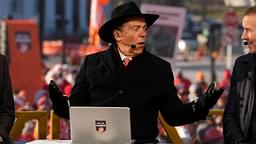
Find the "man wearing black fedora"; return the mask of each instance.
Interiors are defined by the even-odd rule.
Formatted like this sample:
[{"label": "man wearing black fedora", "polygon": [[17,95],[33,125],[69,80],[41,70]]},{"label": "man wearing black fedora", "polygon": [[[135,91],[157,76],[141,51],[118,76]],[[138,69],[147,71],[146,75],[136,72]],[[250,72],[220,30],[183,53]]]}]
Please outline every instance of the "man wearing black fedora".
[{"label": "man wearing black fedora", "polygon": [[[170,64],[160,58],[149,53],[145,48],[145,43],[147,36],[147,29],[157,20],[159,16],[154,14],[147,14],[141,13],[140,9],[132,1],[118,6],[112,12],[111,19],[104,24],[99,31],[100,38],[104,41],[111,44],[108,50],[94,54],[86,56],[84,61],[77,76],[75,84],[70,95],[69,100],[71,106],[106,106],[129,107],[131,111],[131,123],[132,139],[139,143],[157,143],[158,127],[157,128],[158,115],[159,111],[170,125],[176,126],[194,122],[206,118],[210,107],[214,105],[223,91],[223,89],[216,89],[211,85],[205,95],[196,102],[192,102],[187,104],[182,104],[177,95],[177,91],[173,83],[174,79],[172,70]],[[67,98],[64,98],[52,80],[49,85],[49,91],[53,104],[54,112],[58,115],[65,118],[69,118]]]}]

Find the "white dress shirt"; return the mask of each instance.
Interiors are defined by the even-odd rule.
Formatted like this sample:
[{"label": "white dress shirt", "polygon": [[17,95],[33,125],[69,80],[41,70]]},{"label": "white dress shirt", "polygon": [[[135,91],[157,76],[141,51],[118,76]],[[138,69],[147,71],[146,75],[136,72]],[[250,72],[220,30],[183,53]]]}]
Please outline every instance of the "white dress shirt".
[{"label": "white dress shirt", "polygon": [[[121,53],[122,52],[118,50],[121,58],[122,62],[124,62],[124,59],[127,57],[125,55]],[[129,57],[130,62],[132,59],[132,57]]]}]

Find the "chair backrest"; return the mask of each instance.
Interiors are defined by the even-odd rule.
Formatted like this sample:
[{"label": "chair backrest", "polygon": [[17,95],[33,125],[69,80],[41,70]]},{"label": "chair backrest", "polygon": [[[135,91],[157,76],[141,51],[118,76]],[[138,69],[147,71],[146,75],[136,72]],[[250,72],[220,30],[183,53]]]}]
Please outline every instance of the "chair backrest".
[{"label": "chair backrest", "polygon": [[182,141],[180,137],[175,128],[169,125],[164,119],[161,114],[160,112],[159,115],[159,119],[161,124],[165,130],[169,138],[173,143],[178,144],[182,144]]},{"label": "chair backrest", "polygon": [[37,134],[36,139],[46,139],[47,135],[47,125],[48,113],[45,111],[20,111],[15,113],[16,120],[15,121],[9,136],[12,140],[16,140],[19,136],[24,126],[24,125],[27,121],[35,119],[38,120],[38,129],[37,127],[38,133],[37,131],[38,135]]},{"label": "chair backrest", "polygon": [[50,139],[59,139],[59,135],[60,123],[60,117],[54,114],[54,111],[51,111],[50,116],[50,132],[49,137],[50,135]]}]

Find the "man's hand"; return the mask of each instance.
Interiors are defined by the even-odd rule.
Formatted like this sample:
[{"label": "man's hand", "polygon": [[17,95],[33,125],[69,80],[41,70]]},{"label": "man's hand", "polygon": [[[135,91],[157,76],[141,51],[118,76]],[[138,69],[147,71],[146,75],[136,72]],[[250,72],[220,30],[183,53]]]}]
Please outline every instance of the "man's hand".
[{"label": "man's hand", "polygon": [[214,82],[212,82],[208,87],[205,93],[200,97],[199,98],[197,102],[196,102],[198,107],[201,108],[206,108],[210,109],[211,108],[215,105],[222,94],[224,90],[224,88],[216,88],[216,83]]},{"label": "man's hand", "polygon": [[61,117],[68,119],[69,117],[69,111],[68,98],[67,96],[63,96],[62,92],[61,92],[56,83],[52,80],[51,80],[48,86],[49,95],[52,102],[53,107],[54,111],[55,114]]},{"label": "man's hand", "polygon": [[63,95],[56,83],[52,80],[51,80],[49,84],[49,87],[48,87],[50,99],[51,99],[53,103],[62,99]]}]

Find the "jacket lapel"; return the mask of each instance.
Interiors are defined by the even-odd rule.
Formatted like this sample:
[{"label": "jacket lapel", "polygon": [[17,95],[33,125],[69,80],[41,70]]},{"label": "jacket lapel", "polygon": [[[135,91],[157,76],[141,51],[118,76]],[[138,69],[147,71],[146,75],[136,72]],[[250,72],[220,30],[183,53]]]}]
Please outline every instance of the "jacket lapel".
[{"label": "jacket lapel", "polygon": [[242,108],[240,117],[241,121],[241,126],[246,137],[249,127],[250,121],[252,117],[252,113],[255,99],[255,73],[255,65],[256,65],[254,56],[250,54],[246,57],[246,58],[242,60],[247,75],[246,79],[244,79],[244,83],[243,84],[241,84],[245,86],[243,91],[248,91],[249,93],[245,95],[243,95],[239,98],[242,100],[242,103],[243,107]]},{"label": "jacket lapel", "polygon": [[[149,54],[145,49],[144,52],[140,55],[136,57],[135,56],[131,62],[130,62],[128,66],[128,70],[127,75],[129,78],[127,78],[127,83],[130,83],[132,81],[141,79],[141,75],[142,76],[143,76],[147,73],[149,69],[152,64],[151,60],[149,56]],[[139,76],[140,78],[138,78]]]},{"label": "jacket lapel", "polygon": [[102,55],[101,60],[103,64],[110,73],[111,74],[111,78],[112,78],[115,84],[120,85],[123,80],[123,75],[122,73],[123,69],[123,65],[121,61],[121,59],[118,53],[115,49],[113,45],[112,44],[106,52]]}]

